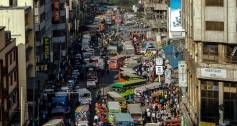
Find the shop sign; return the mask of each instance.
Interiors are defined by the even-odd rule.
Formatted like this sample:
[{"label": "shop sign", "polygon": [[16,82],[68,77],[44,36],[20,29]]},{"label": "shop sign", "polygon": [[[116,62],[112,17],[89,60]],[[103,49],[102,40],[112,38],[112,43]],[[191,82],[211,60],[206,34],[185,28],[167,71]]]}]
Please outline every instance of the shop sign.
[{"label": "shop sign", "polygon": [[187,87],[187,74],[181,73],[178,74],[179,80],[179,87]]},{"label": "shop sign", "polygon": [[227,74],[226,69],[211,68],[201,68],[201,77],[215,78],[219,79],[217,78],[225,78],[223,79],[227,78]]},{"label": "shop sign", "polygon": [[178,73],[187,73],[187,65],[185,61],[179,61],[178,64]]},{"label": "shop sign", "polygon": [[156,65],[159,66],[159,65],[163,65],[163,59],[158,57],[159,58],[156,58],[155,62],[156,60]]},{"label": "shop sign", "polygon": [[53,7],[54,17],[54,21],[60,21],[60,0],[54,0],[53,3]]},{"label": "shop sign", "polygon": [[50,56],[50,44],[49,39],[50,38],[46,37],[44,38],[43,39],[43,43],[44,51],[43,49],[44,53],[44,58],[45,60],[49,60]]},{"label": "shop sign", "polygon": [[156,75],[162,75],[163,73],[163,66],[156,66]]}]

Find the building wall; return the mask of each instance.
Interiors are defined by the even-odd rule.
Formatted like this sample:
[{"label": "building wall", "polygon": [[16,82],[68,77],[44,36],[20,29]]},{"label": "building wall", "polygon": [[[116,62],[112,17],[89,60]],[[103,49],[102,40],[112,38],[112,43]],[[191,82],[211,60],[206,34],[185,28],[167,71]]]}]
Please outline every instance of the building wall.
[{"label": "building wall", "polygon": [[[182,15],[184,23],[183,25],[186,31],[186,36],[185,38],[186,46],[185,58],[188,64],[188,87],[187,91],[188,99],[192,107],[186,104],[186,105],[189,110],[189,116],[192,117],[196,112],[198,116],[194,117],[193,122],[197,124],[201,122],[210,122],[218,124],[223,122],[225,119],[229,118],[228,114],[232,116],[231,123],[236,126],[237,116],[232,113],[237,111],[236,105],[237,89],[237,62],[234,62],[233,59],[229,59],[228,57],[235,46],[237,47],[236,36],[236,24],[237,20],[236,11],[236,0],[223,0],[224,3],[223,6],[206,6],[206,0],[183,0],[184,5],[182,11]],[[213,27],[216,29],[209,30],[207,21],[215,22],[219,22],[223,23],[223,27],[220,25]],[[224,110],[218,108],[220,104],[224,106]],[[226,99],[226,95],[230,95],[230,99]],[[236,53],[233,58],[237,55]],[[215,28],[220,28],[218,30]],[[228,48],[232,47],[232,49]]]},{"label": "building wall", "polygon": [[[0,103],[1,108],[0,115],[1,113],[2,124],[0,120],[0,125],[8,125],[9,123],[13,118],[13,116],[17,108],[19,102],[18,101],[18,82],[19,84],[18,77],[18,68],[17,63],[18,65],[17,50],[16,43],[15,39],[10,39],[8,40],[3,37],[0,42],[5,44],[1,47],[0,54],[0,59],[2,62],[0,71],[1,75],[1,89],[2,95],[1,99],[2,103]],[[0,30],[0,37],[5,36],[5,32],[4,30]]]}]

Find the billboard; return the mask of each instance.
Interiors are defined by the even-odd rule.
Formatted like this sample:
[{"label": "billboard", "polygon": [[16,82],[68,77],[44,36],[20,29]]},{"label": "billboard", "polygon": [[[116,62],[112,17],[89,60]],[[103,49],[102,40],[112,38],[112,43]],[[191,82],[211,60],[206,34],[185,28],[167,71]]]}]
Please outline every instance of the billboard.
[{"label": "billboard", "polygon": [[43,49],[44,54],[44,58],[45,60],[49,60],[50,58],[50,39],[48,37],[44,37],[43,40],[43,45],[44,51]]},{"label": "billboard", "polygon": [[54,0],[53,3],[53,15],[54,13],[53,17],[54,21],[60,21],[60,0]]},{"label": "billboard", "polygon": [[171,0],[170,5],[170,31],[182,31],[181,16],[181,0]]}]

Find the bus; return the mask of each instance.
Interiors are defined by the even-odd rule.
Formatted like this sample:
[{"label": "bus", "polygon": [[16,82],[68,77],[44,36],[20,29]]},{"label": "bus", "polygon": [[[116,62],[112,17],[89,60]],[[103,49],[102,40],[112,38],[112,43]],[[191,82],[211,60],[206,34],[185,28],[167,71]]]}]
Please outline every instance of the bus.
[{"label": "bus", "polygon": [[142,110],[140,104],[128,104],[127,109],[128,111],[131,115],[133,119],[135,124],[137,124],[142,125],[143,123],[143,119],[142,114],[143,116]]}]

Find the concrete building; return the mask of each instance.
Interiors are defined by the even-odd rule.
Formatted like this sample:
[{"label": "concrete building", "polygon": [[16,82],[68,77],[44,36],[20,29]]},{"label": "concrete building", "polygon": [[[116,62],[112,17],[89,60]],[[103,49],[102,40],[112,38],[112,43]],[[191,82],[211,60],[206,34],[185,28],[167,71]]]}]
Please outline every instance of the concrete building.
[{"label": "concrete building", "polygon": [[144,6],[144,10],[146,17],[147,18],[149,22],[148,24],[151,24],[153,28],[156,28],[159,33],[160,33],[161,37],[167,37],[168,32],[167,34],[168,20],[167,22],[168,16],[168,4],[167,0],[143,0]]},{"label": "concrete building", "polygon": [[22,72],[19,75],[19,86],[21,118],[21,125],[26,122],[26,121],[28,117],[27,96],[27,86],[29,86],[33,85],[34,80],[35,76],[35,51],[34,32],[33,11],[33,1],[29,0],[21,0],[12,2],[14,1],[9,2],[5,1],[0,1],[0,16],[1,20],[0,21],[0,25],[5,26],[6,26],[6,30],[10,30],[12,32],[12,36],[17,39],[16,40],[16,44],[18,47],[18,58],[19,56],[18,65],[18,71]]},{"label": "concrete building", "polygon": [[183,5],[182,11],[183,21],[183,25],[186,31],[186,35],[185,39],[186,43],[186,49],[185,56],[188,68],[187,69],[187,82],[188,86],[187,91],[187,101],[182,102],[181,106],[185,121],[189,125],[207,125],[207,123],[216,124],[224,124],[237,125],[237,26],[237,5],[236,0],[182,0]]},{"label": "concrete building", "polygon": [[15,39],[11,39],[11,32],[7,31],[4,31],[5,27],[1,26],[0,27],[0,126],[5,126],[10,124],[14,119],[14,117],[20,117],[16,114],[20,112],[18,111],[19,99],[19,92],[18,67],[18,58],[17,53],[18,55],[16,43]]}]

